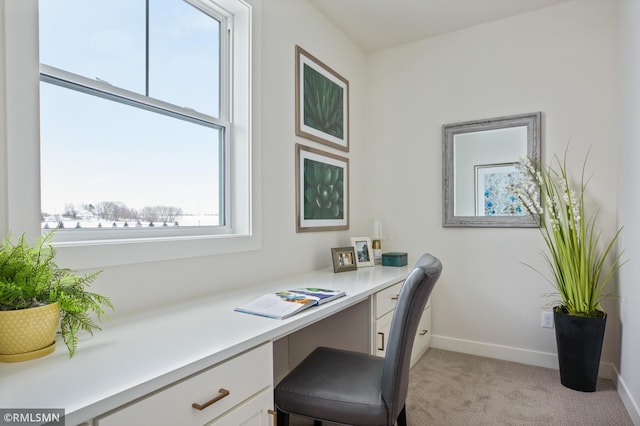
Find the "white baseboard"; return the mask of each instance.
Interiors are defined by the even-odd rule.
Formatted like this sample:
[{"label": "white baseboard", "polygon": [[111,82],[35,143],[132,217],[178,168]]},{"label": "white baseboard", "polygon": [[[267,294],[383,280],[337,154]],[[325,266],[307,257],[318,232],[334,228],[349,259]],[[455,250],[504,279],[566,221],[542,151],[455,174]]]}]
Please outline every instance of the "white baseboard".
[{"label": "white baseboard", "polygon": [[615,380],[618,393],[634,425],[640,426],[640,407],[637,402],[633,399],[625,382],[623,378],[619,374],[614,365],[612,368],[616,378]]},{"label": "white baseboard", "polygon": [[[558,369],[558,365],[557,354],[530,350],[519,348],[462,339],[433,335],[431,343],[431,347],[446,350],[508,361],[554,369]],[[616,381],[617,376],[614,371],[613,364],[606,362],[601,362],[598,376]]]}]

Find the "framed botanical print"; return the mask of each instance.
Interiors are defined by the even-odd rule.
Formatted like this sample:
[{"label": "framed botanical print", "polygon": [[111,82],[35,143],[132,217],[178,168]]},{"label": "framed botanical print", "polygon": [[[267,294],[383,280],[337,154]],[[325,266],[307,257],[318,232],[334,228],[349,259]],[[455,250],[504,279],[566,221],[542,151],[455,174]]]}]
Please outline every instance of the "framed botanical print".
[{"label": "framed botanical print", "polygon": [[346,152],[349,152],[349,84],[347,80],[321,61],[300,47],[296,45],[296,111],[295,115],[296,125],[296,135],[321,143]]},{"label": "framed botanical print", "polygon": [[345,230],[349,228],[349,159],[343,157],[302,145],[296,143],[296,202],[297,232],[340,230]]}]

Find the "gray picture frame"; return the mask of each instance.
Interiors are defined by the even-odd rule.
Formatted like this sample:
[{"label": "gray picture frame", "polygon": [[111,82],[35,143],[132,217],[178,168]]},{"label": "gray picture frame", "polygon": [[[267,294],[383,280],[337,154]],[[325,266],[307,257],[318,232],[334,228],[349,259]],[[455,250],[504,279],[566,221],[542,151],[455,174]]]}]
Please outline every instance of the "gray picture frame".
[{"label": "gray picture frame", "polygon": [[[442,184],[442,205],[443,227],[537,227],[538,218],[529,214],[520,216],[507,215],[503,216],[496,216],[476,215],[474,210],[467,214],[457,212],[456,194],[462,193],[459,188],[455,177],[456,171],[463,171],[468,169],[458,162],[459,153],[455,155],[456,150],[455,145],[457,136],[481,133],[490,134],[514,128],[523,128],[525,139],[520,157],[529,157],[533,163],[539,164],[541,159],[541,112],[535,112],[473,121],[469,121],[443,125],[442,130],[443,155]],[[472,188],[469,194],[472,210],[475,205],[475,192]],[[484,161],[483,163],[517,162],[521,159],[516,157],[505,161]],[[473,176],[474,172],[472,165],[469,174],[471,178],[470,187],[474,188]]]},{"label": "gray picture frame", "polygon": [[354,248],[355,247],[349,246],[345,247],[331,248],[333,267],[334,274],[335,273],[350,271],[357,270],[356,256]]}]

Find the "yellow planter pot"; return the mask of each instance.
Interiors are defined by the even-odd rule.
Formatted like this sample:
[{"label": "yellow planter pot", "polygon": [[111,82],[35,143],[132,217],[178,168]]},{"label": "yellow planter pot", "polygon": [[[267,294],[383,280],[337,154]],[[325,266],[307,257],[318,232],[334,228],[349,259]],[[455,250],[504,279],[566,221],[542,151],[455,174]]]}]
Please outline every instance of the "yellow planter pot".
[{"label": "yellow planter pot", "polygon": [[49,354],[55,349],[55,336],[58,329],[60,318],[60,307],[58,302],[40,307],[8,311],[0,311],[0,362],[11,362],[22,361],[39,357]]}]

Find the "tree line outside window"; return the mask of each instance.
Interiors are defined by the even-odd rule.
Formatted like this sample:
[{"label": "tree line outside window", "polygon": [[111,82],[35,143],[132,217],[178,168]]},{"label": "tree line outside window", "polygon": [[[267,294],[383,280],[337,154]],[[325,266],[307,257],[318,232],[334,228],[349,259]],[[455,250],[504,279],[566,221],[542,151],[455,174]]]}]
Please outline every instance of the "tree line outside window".
[{"label": "tree line outside window", "polygon": [[[155,206],[146,206],[141,209],[130,208],[122,202],[108,201],[104,201],[96,204],[81,204],[80,209],[73,204],[66,204],[62,218],[77,220],[81,220],[94,219],[98,221],[119,222],[132,222],[143,221],[151,224],[156,223],[167,223],[176,224],[177,219],[185,213],[180,207],[159,205]],[[42,220],[52,216],[46,212],[42,212]]]}]

